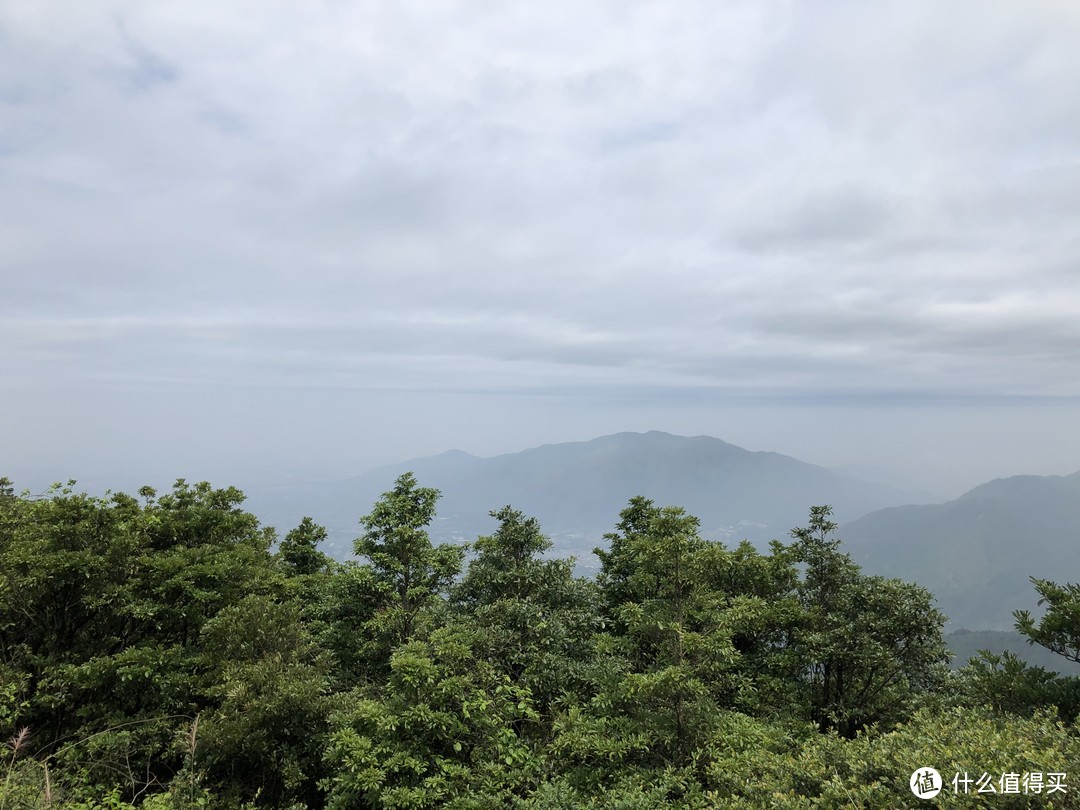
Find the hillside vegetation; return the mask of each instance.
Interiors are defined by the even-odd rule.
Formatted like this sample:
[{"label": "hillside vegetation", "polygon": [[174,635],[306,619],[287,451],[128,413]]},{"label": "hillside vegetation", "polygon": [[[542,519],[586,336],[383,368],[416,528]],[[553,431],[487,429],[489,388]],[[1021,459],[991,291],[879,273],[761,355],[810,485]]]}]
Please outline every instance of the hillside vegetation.
[{"label": "hillside vegetation", "polygon": [[[841,548],[829,507],[811,506],[805,526],[765,550],[702,539],[698,519],[679,508],[634,496],[611,521],[595,579],[576,578],[572,560],[545,558],[550,545],[538,522],[508,505],[490,512],[490,533],[465,546],[431,542],[440,494],[404,472],[360,521],[353,562],[337,562],[321,550],[327,531],[308,518],[280,538],[244,509],[241,491],[179,481],[171,491],[91,497],[64,487],[33,497],[0,478],[0,734],[9,739],[0,762],[0,808],[494,808],[898,807],[916,802],[908,782],[915,770],[934,766],[944,778],[943,806],[980,806],[990,784],[997,807],[1079,807],[1080,742],[1076,735],[1080,681],[1026,666],[1010,654],[984,656],[950,673],[941,615],[922,586],[865,574]],[[1018,630],[1064,658],[1080,658],[1080,589],[1041,580],[1033,584],[1048,606],[1044,617],[1018,615]]]}]

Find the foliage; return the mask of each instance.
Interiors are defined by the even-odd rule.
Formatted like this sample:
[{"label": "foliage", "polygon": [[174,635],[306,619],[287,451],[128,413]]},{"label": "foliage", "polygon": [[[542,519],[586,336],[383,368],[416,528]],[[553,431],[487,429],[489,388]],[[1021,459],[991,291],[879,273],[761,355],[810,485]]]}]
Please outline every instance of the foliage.
[{"label": "foliage", "polygon": [[[584,704],[570,707],[558,722],[552,748],[574,790],[592,792],[628,789],[627,776],[652,780],[658,772],[667,773],[673,787],[664,793],[662,801],[687,803],[696,783],[671,775],[701,766],[701,755],[734,706],[751,705],[760,709],[775,697],[775,675],[785,668],[782,646],[794,603],[786,594],[795,581],[786,561],[779,566],[763,565],[760,556],[744,545],[734,552],[699,538],[697,520],[676,507],[657,507],[646,499],[634,498],[622,514],[608,552],[601,554],[602,568],[598,579],[611,630],[597,637],[597,653],[607,666],[594,695]],[[767,695],[761,702],[755,697],[759,683]]]},{"label": "foliage", "polygon": [[[785,751],[748,752],[741,760],[727,759],[712,766],[708,777],[716,807],[776,808],[849,807],[889,809],[913,804],[908,780],[915,769],[928,766],[939,770],[946,787],[934,802],[947,807],[986,806],[987,794],[978,795],[976,781],[986,772],[1000,793],[992,797],[994,807],[1029,807],[1033,805],[1064,808],[1080,806],[1072,786],[1063,794],[1002,794],[1000,778],[1014,772],[1019,781],[1025,773],[1074,772],[1080,760],[1080,742],[1051,716],[1044,713],[1025,719],[1004,719],[981,710],[956,707],[944,710],[920,709],[909,721],[890,730],[871,728],[848,741],[833,732],[811,736]],[[972,780],[964,794],[964,773]],[[959,775],[955,792],[952,782]]]},{"label": "foliage", "polygon": [[559,698],[583,692],[591,681],[592,637],[599,624],[595,589],[586,581],[573,577],[573,560],[542,560],[538,556],[550,548],[551,542],[542,535],[537,521],[508,506],[489,514],[500,523],[494,535],[479,538],[474,545],[476,552],[462,581],[453,590],[454,602],[475,630],[477,648],[488,662],[530,691],[538,711],[547,715]]},{"label": "foliage", "polygon": [[207,780],[221,786],[220,795],[239,800],[258,798],[260,804],[279,808],[289,801],[317,802],[320,796],[317,782],[329,711],[329,661],[314,643],[301,620],[297,604],[280,604],[262,595],[252,595],[222,611],[203,627],[203,648],[211,659],[222,662],[211,694],[218,708],[207,716],[201,731],[202,764]]},{"label": "foliage", "polygon": [[[532,808],[896,807],[911,803],[907,781],[914,767],[935,766],[943,773],[1077,772],[1080,755],[1074,724],[1080,705],[1080,682],[988,652],[949,676],[939,614],[921,587],[863,574],[842,550],[827,506],[812,507],[808,525],[762,552],[745,543],[732,548],[701,538],[696,517],[634,497],[620,515],[594,582],[573,576],[573,561],[545,558],[551,546],[537,521],[508,506],[490,513],[498,527],[477,541],[463,574],[464,547],[432,544],[428,532],[440,494],[406,474],[362,517],[357,560],[338,564],[319,551],[326,531],[307,517],[275,549],[275,533],[242,509],[242,492],[179,481],[170,492],[90,496],[61,485],[36,498],[0,479],[0,736],[0,808],[51,807],[108,810],[195,808]],[[1031,640],[1074,659],[1080,646],[1080,590],[1035,580],[1048,611],[1039,621],[1018,612],[1018,626]],[[1071,793],[1038,797],[1046,806],[1077,807]],[[1030,806],[1031,795],[999,796],[995,806]],[[943,806],[972,806],[978,797],[944,795]]]},{"label": "foliage", "polygon": [[327,533],[325,528],[317,524],[309,517],[304,517],[299,525],[287,533],[280,545],[278,553],[283,562],[288,566],[295,575],[312,575],[326,570],[332,566],[332,561],[329,556],[318,550],[318,546],[327,539]]},{"label": "foliage", "polygon": [[411,472],[398,477],[393,489],[385,493],[369,514],[360,520],[365,532],[355,543],[355,552],[366,559],[372,574],[372,581],[382,597],[382,604],[373,624],[369,624],[368,630],[385,634],[389,646],[405,643],[412,639],[425,609],[447,590],[459,572],[464,555],[464,549],[447,544],[433,545],[425,528],[434,519],[436,503],[440,495],[436,489],[419,487]]},{"label": "foliage", "polygon": [[476,655],[468,630],[452,625],[433,632],[429,640],[408,642],[393,653],[389,681],[378,690],[358,690],[332,719],[333,729],[326,755],[333,776],[326,780],[329,807],[424,808],[430,807],[505,806],[505,800],[531,778],[537,766],[530,748],[518,734],[523,725],[537,720],[530,693]]},{"label": "foliage", "polygon": [[985,650],[970,660],[967,666],[955,673],[953,684],[957,702],[963,705],[988,707],[998,714],[1005,715],[1030,716],[1038,711],[1057,709],[1062,719],[1074,723],[1080,708],[1080,679],[1073,677],[1062,677],[1041,667],[1028,665],[1013,653],[1005,652],[999,655]]},{"label": "foliage", "polygon": [[[40,498],[5,496],[0,534],[0,669],[3,674],[3,717],[29,727],[39,743],[38,755],[45,755],[88,800],[119,788],[121,797],[129,801],[166,787],[185,767],[185,749],[179,742],[198,714],[215,724],[215,711],[230,698],[225,684],[237,680],[243,646],[229,641],[208,644],[213,629],[255,597],[263,607],[241,631],[250,639],[259,620],[275,621],[269,607],[286,595],[285,579],[269,553],[274,533],[240,508],[244,495],[234,488],[220,489],[178,481],[172,491],[160,497],[149,487],[140,491],[143,502],[121,493],[96,498],[58,486]],[[281,630],[279,624],[264,624],[264,636]],[[293,718],[278,716],[274,722],[287,726]],[[249,751],[257,737],[245,740]],[[319,709],[313,702],[303,712]]]},{"label": "foliage", "polygon": [[870,724],[903,720],[913,707],[913,699],[944,684],[949,656],[941,635],[945,617],[932,606],[932,595],[914,584],[863,575],[848,554],[839,551],[840,541],[831,536],[837,525],[829,519],[830,507],[812,507],[808,526],[791,531],[795,542],[789,547],[795,559],[806,567],[797,591],[805,614],[795,646],[798,658],[808,667],[806,680],[812,717],[824,729],[834,728],[847,737]]},{"label": "foliage", "polygon": [[974,631],[963,628],[945,634],[945,641],[952,655],[951,668],[960,669],[973,657],[978,656],[981,651],[987,650],[999,655],[1005,652],[1010,652],[1031,666],[1039,666],[1059,675],[1074,676],[1080,675],[1080,663],[1072,662],[1037,644],[1033,645],[1025,636],[1015,630],[980,630]]},{"label": "foliage", "polygon": [[1028,638],[1030,643],[1036,643],[1071,661],[1080,662],[1080,584],[1069,583],[1062,585],[1046,580],[1032,578],[1032,582],[1040,597],[1039,604],[1048,606],[1037,624],[1028,611],[1015,611],[1016,629]]}]

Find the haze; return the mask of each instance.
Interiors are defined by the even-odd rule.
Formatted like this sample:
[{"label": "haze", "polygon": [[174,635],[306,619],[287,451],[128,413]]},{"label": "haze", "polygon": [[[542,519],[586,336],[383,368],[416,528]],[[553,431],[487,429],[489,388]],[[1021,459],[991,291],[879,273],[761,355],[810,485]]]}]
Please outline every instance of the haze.
[{"label": "haze", "polygon": [[625,430],[702,434],[828,466],[859,464],[949,497],[998,475],[1074,473],[1080,465],[1080,8],[1069,3],[643,2],[237,2],[202,4],[6,0],[0,8],[0,469],[25,484],[38,477],[167,480],[180,476],[239,484],[281,476],[333,477],[454,447],[485,456]]}]

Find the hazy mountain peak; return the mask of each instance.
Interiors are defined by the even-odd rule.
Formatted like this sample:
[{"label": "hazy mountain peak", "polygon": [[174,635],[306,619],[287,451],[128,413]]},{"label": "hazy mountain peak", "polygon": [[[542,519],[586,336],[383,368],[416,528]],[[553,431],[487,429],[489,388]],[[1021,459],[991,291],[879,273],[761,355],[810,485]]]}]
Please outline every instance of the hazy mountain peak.
[{"label": "hazy mountain peak", "polygon": [[747,539],[757,542],[786,538],[792,527],[805,524],[810,506],[831,503],[838,518],[846,520],[887,505],[910,502],[905,492],[842,477],[821,467],[774,452],[753,452],[711,436],[686,437],[660,431],[614,433],[585,441],[545,445],[485,459],[457,450],[386,466],[305,495],[306,505],[299,503],[285,514],[286,499],[275,493],[273,525],[295,525],[299,514],[309,514],[329,527],[338,550],[350,549],[357,521],[402,472],[412,471],[420,485],[440,489],[438,539],[471,540],[490,531],[489,512],[508,504],[540,520],[542,528],[556,543],[556,552],[584,557],[618,521],[619,513],[633,496],[645,496],[659,505],[679,506],[700,519],[703,536],[732,543]]},{"label": "hazy mountain peak", "polygon": [[1074,582],[1080,578],[1080,568],[1075,551],[1080,515],[1080,473],[1064,476],[1021,475],[991,480],[946,503],[878,510],[842,527],[841,534],[855,557],[871,573],[885,574],[925,585],[938,597],[942,610],[961,626],[1002,629],[1012,626],[1012,612],[1017,609],[1039,610],[1029,576]]},{"label": "hazy mountain peak", "polygon": [[1007,496],[1012,497],[1028,496],[1059,491],[1070,491],[1080,493],[1080,472],[1069,475],[1049,475],[1045,476],[1026,474],[994,479],[977,486],[962,495],[960,499],[995,497]]},{"label": "hazy mountain peak", "polygon": [[582,449],[615,448],[629,449],[644,448],[674,450],[705,446],[717,449],[721,448],[740,453],[752,452],[715,437],[706,435],[699,435],[691,437],[655,430],[644,432],[623,431],[581,441],[547,444],[518,452],[525,453],[542,450],[578,448]]},{"label": "hazy mountain peak", "polygon": [[480,457],[474,455],[463,450],[457,449],[450,449],[432,458],[436,458],[450,460],[478,460]]}]

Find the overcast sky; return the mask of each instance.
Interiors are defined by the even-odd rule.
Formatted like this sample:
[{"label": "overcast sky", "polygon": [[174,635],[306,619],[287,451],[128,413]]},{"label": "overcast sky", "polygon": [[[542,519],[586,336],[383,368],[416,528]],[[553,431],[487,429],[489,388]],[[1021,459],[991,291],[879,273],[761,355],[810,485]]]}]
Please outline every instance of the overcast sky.
[{"label": "overcast sky", "polygon": [[1080,5],[1063,2],[569,2],[350,2],[141,2],[0,0],[0,462],[7,470],[203,477],[355,473],[377,464],[459,447],[482,456],[630,429],[703,434],[828,465],[861,462],[899,470],[951,493],[1000,474],[1072,472],[1080,468]]}]

